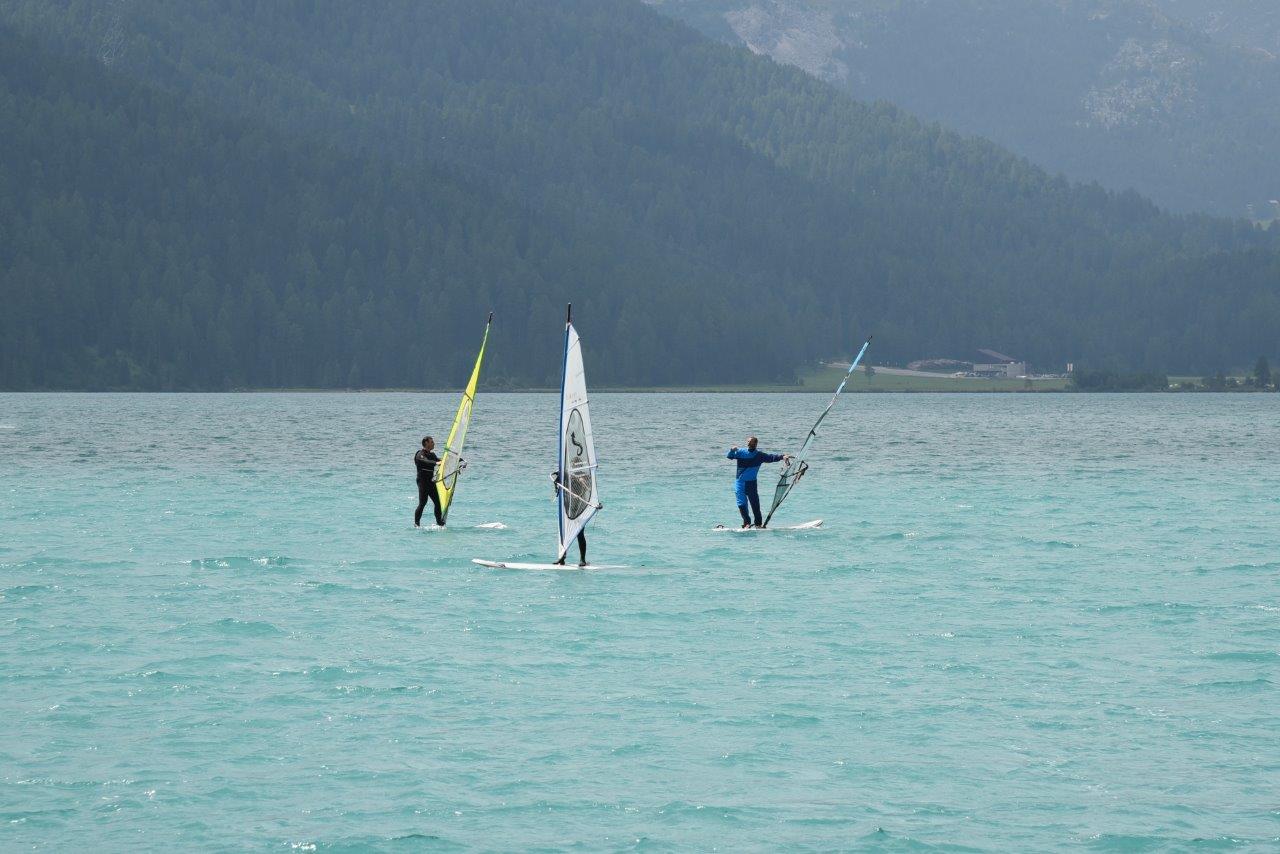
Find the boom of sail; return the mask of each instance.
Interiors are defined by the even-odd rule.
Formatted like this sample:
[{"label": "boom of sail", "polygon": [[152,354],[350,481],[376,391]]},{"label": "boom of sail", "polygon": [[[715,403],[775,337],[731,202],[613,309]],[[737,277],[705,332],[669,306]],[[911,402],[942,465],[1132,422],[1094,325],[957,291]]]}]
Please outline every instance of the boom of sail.
[{"label": "boom of sail", "polygon": [[556,493],[559,527],[558,560],[564,558],[569,547],[601,506],[597,489],[596,460],[579,335],[572,324],[570,305],[566,318],[565,341],[560,408],[558,466],[556,477]]},{"label": "boom of sail", "polygon": [[490,312],[479,352],[446,441],[443,455],[439,464],[439,473],[437,486],[442,516],[446,518],[453,501],[460,475],[466,464],[463,452],[473,408],[479,378],[493,316]]},{"label": "boom of sail", "polygon": [[833,394],[829,402],[808,433],[799,451],[795,453],[782,471],[774,493],[773,503],[765,519],[765,528],[778,508],[804,476],[808,469],[806,458],[812,443],[816,437],[818,428],[829,413],[865,354],[871,340],[870,336],[864,343],[851,364],[846,374]]}]

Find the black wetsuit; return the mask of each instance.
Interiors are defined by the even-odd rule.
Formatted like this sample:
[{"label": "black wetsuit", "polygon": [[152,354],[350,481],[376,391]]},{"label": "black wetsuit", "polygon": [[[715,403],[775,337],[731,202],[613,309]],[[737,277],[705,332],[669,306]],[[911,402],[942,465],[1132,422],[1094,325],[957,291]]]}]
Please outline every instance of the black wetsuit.
[{"label": "black wetsuit", "polygon": [[417,471],[417,480],[419,499],[414,518],[414,526],[419,526],[423,511],[428,500],[432,501],[436,524],[442,527],[445,523],[440,508],[440,501],[434,476],[436,464],[440,461],[435,453],[422,449],[415,454],[414,461]]}]

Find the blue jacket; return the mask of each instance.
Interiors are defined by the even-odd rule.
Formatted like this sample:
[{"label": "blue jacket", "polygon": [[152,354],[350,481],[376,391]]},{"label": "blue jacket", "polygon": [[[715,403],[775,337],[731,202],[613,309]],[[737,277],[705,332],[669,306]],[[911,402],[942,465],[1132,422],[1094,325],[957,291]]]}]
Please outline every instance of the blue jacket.
[{"label": "blue jacket", "polygon": [[728,450],[726,457],[737,461],[736,479],[740,482],[756,481],[760,466],[764,463],[775,463],[783,460],[783,454],[772,454],[757,450],[753,451],[743,448]]}]

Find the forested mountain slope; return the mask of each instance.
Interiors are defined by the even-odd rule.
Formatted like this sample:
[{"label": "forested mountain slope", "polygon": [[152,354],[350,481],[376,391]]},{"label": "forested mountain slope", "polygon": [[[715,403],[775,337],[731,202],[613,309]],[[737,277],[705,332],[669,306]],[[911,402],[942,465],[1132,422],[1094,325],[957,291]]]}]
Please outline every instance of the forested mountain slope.
[{"label": "forested mountain slope", "polygon": [[[742,286],[725,272],[631,232],[524,206],[490,187],[420,157],[411,164],[225,112],[197,99],[136,82],[92,59],[55,54],[0,26],[0,209],[0,286],[0,386],[11,388],[441,387],[456,385],[470,368],[486,311],[499,312],[487,375],[519,384],[554,383],[565,300],[574,299],[592,354],[593,377],[614,383],[711,382],[739,374],[764,379],[789,377],[805,350],[798,329],[762,343],[710,321],[724,309],[722,296]],[[780,327],[789,320],[777,295],[757,309]]]},{"label": "forested mountain slope", "polygon": [[554,345],[564,300],[577,303],[595,382],[641,384],[751,380],[785,376],[804,359],[845,351],[855,337],[876,331],[880,359],[904,359],[994,346],[1049,366],[1070,359],[1177,370],[1237,364],[1272,350],[1280,312],[1273,237],[1234,222],[1166,216],[1142,198],[1066,184],[991,145],[923,124],[887,105],[865,106],[793,69],[714,43],[634,2],[602,0],[334,3],[306,2],[13,2],[0,9],[10,28],[0,63],[5,138],[19,143],[3,160],[3,228],[19,237],[1,249],[0,286],[20,311],[0,316],[7,387],[149,387],[453,385],[460,381],[486,310],[498,310],[492,377],[545,384],[557,369]]},{"label": "forested mountain slope", "polygon": [[1135,188],[1167,208],[1233,216],[1268,215],[1269,200],[1280,198],[1280,160],[1274,155],[1280,127],[1280,8],[1274,0],[649,0],[663,10],[687,20],[708,33],[798,66],[863,99],[885,99],[917,114],[994,140],[1052,170],[1117,189]]}]

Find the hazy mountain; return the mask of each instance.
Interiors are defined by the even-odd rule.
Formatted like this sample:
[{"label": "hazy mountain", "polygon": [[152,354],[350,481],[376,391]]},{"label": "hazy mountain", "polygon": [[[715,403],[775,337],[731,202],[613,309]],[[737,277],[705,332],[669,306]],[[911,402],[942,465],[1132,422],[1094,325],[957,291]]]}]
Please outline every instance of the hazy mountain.
[{"label": "hazy mountain", "polygon": [[1280,316],[1276,238],[1236,222],[1164,215],[1139,196],[1070,185],[991,145],[926,125],[887,105],[865,106],[794,69],[709,40],[635,2],[612,0],[417,2],[128,2],[108,5],[10,0],[0,12],[0,135],[7,143],[0,165],[0,384],[7,387],[446,386],[460,383],[486,311],[497,310],[491,376],[529,384],[552,380],[564,301],[575,301],[596,383],[668,383],[754,380],[786,376],[804,360],[846,351],[854,339],[875,331],[878,358],[904,360],[993,346],[1047,366],[1071,359],[1178,370],[1241,364],[1272,350]]},{"label": "hazy mountain", "polygon": [[1261,214],[1268,200],[1280,197],[1280,159],[1275,154],[1280,132],[1280,4],[1268,0],[780,0],[650,0],[664,12],[683,18],[714,37],[741,43],[828,80],[863,99],[885,99],[921,116],[993,139],[1051,170],[1118,189],[1133,187],[1169,208],[1244,217],[1248,204]]},{"label": "hazy mountain", "polygon": [[1280,4],[1269,0],[1152,0],[1156,6],[1171,17],[1188,24],[1222,43],[1262,50],[1272,59],[1280,55]]}]

